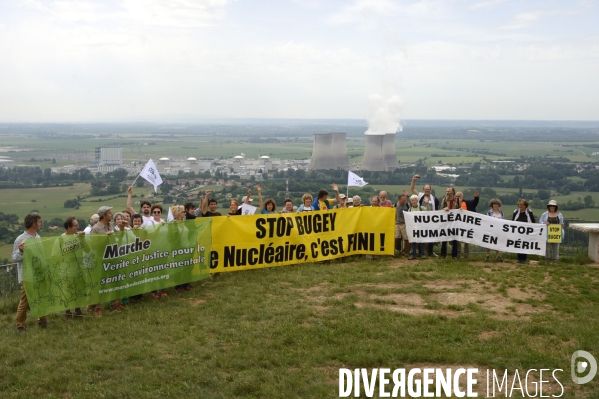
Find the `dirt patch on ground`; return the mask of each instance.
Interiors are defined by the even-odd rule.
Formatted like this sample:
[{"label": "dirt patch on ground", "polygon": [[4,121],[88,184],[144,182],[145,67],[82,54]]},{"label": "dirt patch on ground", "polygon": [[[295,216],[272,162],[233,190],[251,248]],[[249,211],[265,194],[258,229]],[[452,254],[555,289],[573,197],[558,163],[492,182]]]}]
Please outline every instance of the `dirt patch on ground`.
[{"label": "dirt patch on ground", "polygon": [[[331,300],[351,300],[354,305],[359,308],[374,308],[414,315],[442,315],[450,317],[473,314],[479,309],[491,312],[491,317],[503,320],[528,320],[532,314],[546,310],[546,306],[533,306],[525,302],[529,300],[542,300],[546,297],[535,289],[522,290],[518,288],[509,288],[506,296],[496,291],[490,282],[472,280],[437,280],[423,285],[433,293],[424,296],[418,293],[397,293],[392,290],[404,289],[414,284],[394,283],[370,283],[354,286],[344,287],[344,292],[336,293],[330,292],[330,287],[320,285],[298,290],[304,295],[304,300],[312,306],[321,306],[320,312],[328,308],[326,301]],[[369,292],[368,288],[388,290],[391,292]]]},{"label": "dirt patch on ground", "polygon": [[401,289],[403,288],[412,286],[414,284],[408,283],[366,283],[361,285],[363,287],[371,287],[385,289],[393,290],[394,289]]},{"label": "dirt patch on ground", "polygon": [[530,292],[528,291],[526,292],[516,288],[508,288],[507,291],[509,297],[512,298],[520,300],[526,300],[530,299],[541,300],[545,298],[545,295],[540,293],[536,291]]},{"label": "dirt patch on ground", "polygon": [[501,335],[502,334],[496,331],[484,331],[478,335],[478,339],[481,340],[487,340],[495,338]]},{"label": "dirt patch on ground", "polygon": [[205,299],[193,298],[183,298],[182,300],[186,301],[187,302],[193,306],[198,306],[206,302],[206,300]]}]

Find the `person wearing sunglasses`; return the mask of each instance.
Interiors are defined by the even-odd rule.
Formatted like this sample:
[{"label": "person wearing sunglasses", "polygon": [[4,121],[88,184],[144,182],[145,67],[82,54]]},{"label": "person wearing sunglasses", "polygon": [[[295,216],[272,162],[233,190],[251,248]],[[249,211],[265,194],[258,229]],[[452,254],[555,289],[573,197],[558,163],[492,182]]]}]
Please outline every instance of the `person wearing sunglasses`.
[{"label": "person wearing sunglasses", "polygon": [[152,219],[148,220],[146,220],[142,226],[142,227],[146,227],[165,223],[165,221],[161,218],[163,210],[162,206],[159,204],[154,204],[151,208],[150,214],[152,215]]}]

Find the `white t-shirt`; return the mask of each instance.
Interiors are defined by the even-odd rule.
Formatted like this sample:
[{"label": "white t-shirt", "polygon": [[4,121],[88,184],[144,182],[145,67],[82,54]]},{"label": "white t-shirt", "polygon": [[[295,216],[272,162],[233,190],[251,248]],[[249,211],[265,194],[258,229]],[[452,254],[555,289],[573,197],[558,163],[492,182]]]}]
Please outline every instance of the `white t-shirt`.
[{"label": "white t-shirt", "polygon": [[144,220],[144,222],[141,227],[145,228],[146,227],[156,225],[161,223],[165,223],[166,222],[162,219],[161,218],[159,222],[156,221],[152,218],[148,219],[150,220]]}]

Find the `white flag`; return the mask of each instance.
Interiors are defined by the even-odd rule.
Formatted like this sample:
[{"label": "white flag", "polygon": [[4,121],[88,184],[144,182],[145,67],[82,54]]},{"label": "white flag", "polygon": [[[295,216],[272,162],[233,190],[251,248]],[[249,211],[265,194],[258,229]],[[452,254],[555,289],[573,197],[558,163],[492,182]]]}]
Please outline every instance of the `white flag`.
[{"label": "white flag", "polygon": [[157,187],[164,182],[162,180],[151,158],[145,166],[141,172],[140,176],[153,185],[156,193],[157,191]]},{"label": "white flag", "polygon": [[364,181],[362,177],[360,177],[352,172],[348,170],[348,186],[355,186],[362,187],[368,184],[368,183]]},{"label": "white flag", "polygon": [[168,209],[168,213],[167,222],[171,222],[172,221],[175,219],[172,213],[171,208],[170,206]]}]

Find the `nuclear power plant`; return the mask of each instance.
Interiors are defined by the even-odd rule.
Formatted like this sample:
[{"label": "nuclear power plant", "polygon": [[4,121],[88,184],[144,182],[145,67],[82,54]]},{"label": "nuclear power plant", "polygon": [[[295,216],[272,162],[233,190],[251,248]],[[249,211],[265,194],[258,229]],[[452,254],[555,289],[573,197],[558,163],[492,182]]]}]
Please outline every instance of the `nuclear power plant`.
[{"label": "nuclear power plant", "polygon": [[309,170],[323,170],[338,169],[349,170],[349,159],[346,144],[346,133],[328,133],[326,134],[315,134],[313,151],[309,166]]},{"label": "nuclear power plant", "polygon": [[361,166],[361,170],[378,171],[386,171],[395,169],[399,166],[395,150],[395,132],[382,135],[365,135],[365,148]]}]

